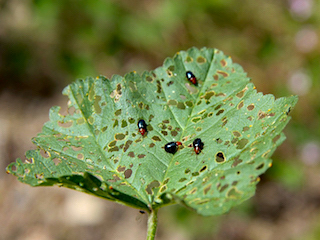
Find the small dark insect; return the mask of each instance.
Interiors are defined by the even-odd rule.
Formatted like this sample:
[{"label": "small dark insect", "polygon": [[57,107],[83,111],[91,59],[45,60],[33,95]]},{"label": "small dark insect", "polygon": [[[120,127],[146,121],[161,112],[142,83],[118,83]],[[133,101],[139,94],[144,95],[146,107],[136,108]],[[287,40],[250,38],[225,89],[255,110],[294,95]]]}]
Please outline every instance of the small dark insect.
[{"label": "small dark insect", "polygon": [[144,135],[147,131],[147,125],[143,119],[141,119],[139,120],[137,125],[138,125],[139,131],[143,137]]},{"label": "small dark insect", "polygon": [[200,138],[196,138],[193,142],[193,144],[194,150],[197,155],[200,153],[201,153],[202,150],[204,146],[204,144],[201,140]]},{"label": "small dark insect", "polygon": [[190,71],[187,71],[186,74],[187,79],[196,86],[198,85],[197,79],[194,74]]},{"label": "small dark insect", "polygon": [[139,210],[140,214],[145,214],[145,211],[141,210]]},{"label": "small dark insect", "polygon": [[177,149],[178,151],[178,146],[182,145],[182,143],[180,142],[171,142],[167,143],[164,147],[166,152],[173,154],[176,153]]}]

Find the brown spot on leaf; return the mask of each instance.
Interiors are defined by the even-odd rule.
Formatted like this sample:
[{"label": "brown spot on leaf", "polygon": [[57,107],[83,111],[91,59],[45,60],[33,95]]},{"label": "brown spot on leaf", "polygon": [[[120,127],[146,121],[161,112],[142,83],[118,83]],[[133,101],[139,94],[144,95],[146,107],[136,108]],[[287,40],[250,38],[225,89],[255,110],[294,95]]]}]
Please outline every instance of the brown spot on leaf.
[{"label": "brown spot on leaf", "polygon": [[230,75],[228,73],[221,70],[217,70],[217,73],[223,76],[223,77],[227,77]]}]

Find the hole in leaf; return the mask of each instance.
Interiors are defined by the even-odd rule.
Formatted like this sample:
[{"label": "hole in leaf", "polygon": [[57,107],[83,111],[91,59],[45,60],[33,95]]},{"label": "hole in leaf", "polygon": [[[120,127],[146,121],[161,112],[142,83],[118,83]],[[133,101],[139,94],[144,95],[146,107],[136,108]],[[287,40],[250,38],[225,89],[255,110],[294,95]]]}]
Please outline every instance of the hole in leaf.
[{"label": "hole in leaf", "polygon": [[199,122],[201,119],[201,117],[195,117],[190,120],[194,123],[195,123]]},{"label": "hole in leaf", "polygon": [[221,96],[224,97],[227,95],[224,93],[219,93],[214,96],[219,97]]},{"label": "hole in leaf", "polygon": [[126,120],[122,120],[121,128],[122,126],[122,128],[127,127],[128,124],[127,124]]},{"label": "hole in leaf", "polygon": [[222,59],[220,62],[221,66],[224,67],[227,65],[227,61],[226,63],[225,59]]},{"label": "hole in leaf", "polygon": [[193,62],[193,58],[189,56],[187,56],[185,60],[185,62],[189,63]]},{"label": "hole in leaf", "polygon": [[131,169],[127,169],[126,171],[125,169],[124,176],[125,174],[125,179],[126,179],[130,178],[132,174],[132,170]]},{"label": "hole in leaf", "polygon": [[162,89],[161,84],[159,80],[157,80],[157,93],[159,93],[159,95],[162,91]]},{"label": "hole in leaf", "polygon": [[114,122],[113,127],[114,128],[118,126],[118,122],[117,118]]},{"label": "hole in leaf", "polygon": [[70,120],[66,122],[64,122],[58,121],[58,125],[61,127],[68,128],[72,126],[73,122],[74,121]]},{"label": "hole in leaf", "polygon": [[132,140],[128,140],[125,144],[123,151],[126,152],[132,143],[133,141]]},{"label": "hole in leaf", "polygon": [[173,81],[169,81],[167,84],[168,87],[174,83]]},{"label": "hole in leaf", "polygon": [[167,188],[167,186],[162,186],[159,191],[162,192],[164,192]]},{"label": "hole in leaf", "polygon": [[173,99],[169,100],[167,104],[170,106],[176,105],[179,103],[175,100],[171,100]]},{"label": "hole in leaf", "polygon": [[40,155],[45,158],[48,158],[49,157],[49,153],[48,152],[43,150],[42,148],[40,151]]},{"label": "hole in leaf", "polygon": [[219,191],[220,193],[227,189],[229,186],[229,184],[226,184],[222,186]]},{"label": "hole in leaf", "polygon": [[251,104],[247,106],[248,111],[249,111],[253,110],[255,106],[253,105],[255,104]]},{"label": "hole in leaf", "polygon": [[203,166],[201,170],[199,171],[201,172],[205,171],[207,168],[207,166]]},{"label": "hole in leaf", "polygon": [[262,112],[261,109],[258,113],[258,120],[265,118],[267,115],[265,112]]},{"label": "hole in leaf", "polygon": [[240,139],[242,140],[238,141],[237,145],[237,149],[243,149],[249,141],[248,139]]},{"label": "hole in leaf", "polygon": [[129,117],[128,120],[130,124],[136,123],[135,122],[135,120],[133,118]]},{"label": "hole in leaf", "polygon": [[168,67],[168,70],[172,72],[175,70],[175,66],[173,65],[172,65]]},{"label": "hole in leaf", "polygon": [[225,117],[220,120],[223,122],[222,127],[226,125],[228,121],[227,118],[228,117]]},{"label": "hole in leaf", "polygon": [[241,136],[240,132],[236,131],[233,131],[233,135],[236,137],[240,137]]},{"label": "hole in leaf", "polygon": [[269,154],[271,151],[270,149],[268,150],[264,153],[263,152],[262,157],[267,158]]},{"label": "hole in leaf", "polygon": [[122,133],[119,133],[115,134],[115,139],[118,140],[123,140],[124,139],[126,135]]},{"label": "hole in leaf", "polygon": [[205,100],[209,100],[211,97],[215,95],[215,92],[213,91],[209,91],[211,92],[207,92],[203,97]]},{"label": "hole in leaf", "polygon": [[146,190],[147,194],[152,195],[153,193],[152,189],[160,186],[160,185],[159,181],[155,180],[153,181],[147,185]]},{"label": "hole in leaf", "polygon": [[119,116],[121,114],[122,110],[123,109],[119,109],[115,111],[115,116]]},{"label": "hole in leaf", "polygon": [[244,132],[249,130],[250,128],[246,126],[245,128],[244,126],[242,131]]},{"label": "hole in leaf", "polygon": [[181,94],[180,97],[182,100],[186,100],[186,96]]},{"label": "hole in leaf", "polygon": [[165,136],[169,135],[168,134],[168,132],[166,131],[161,131],[161,133]]},{"label": "hole in leaf", "polygon": [[216,158],[216,162],[221,163],[223,163],[225,161],[225,157],[223,153],[222,152],[218,152],[216,155],[215,160]]},{"label": "hole in leaf", "polygon": [[172,132],[171,130],[171,134],[173,137],[177,136],[178,132],[174,130]]},{"label": "hole in leaf", "polygon": [[278,135],[274,137],[272,141],[274,143],[275,143],[280,139],[280,135]]},{"label": "hole in leaf", "polygon": [[35,176],[38,180],[39,179],[43,180],[44,178],[44,174],[42,173],[40,174],[35,174]]},{"label": "hole in leaf", "polygon": [[204,200],[200,200],[196,203],[199,205],[205,204],[209,202],[211,200],[209,199],[202,199]]},{"label": "hole in leaf", "polygon": [[55,166],[59,165],[62,161],[58,158],[53,158],[52,161],[54,162]]},{"label": "hole in leaf", "polygon": [[187,89],[191,94],[196,93],[199,91],[194,87],[189,84],[190,83],[185,83],[185,85]]},{"label": "hole in leaf", "polygon": [[177,107],[177,108],[181,109],[185,109],[186,108],[183,102],[178,102]]},{"label": "hole in leaf", "polygon": [[96,113],[99,114],[101,113],[101,108],[99,104],[99,103],[101,100],[101,96],[95,96],[94,99],[94,106],[93,104]]},{"label": "hole in leaf", "polygon": [[107,151],[110,152],[119,151],[119,147],[116,146],[111,148]]},{"label": "hole in leaf", "polygon": [[193,188],[189,193],[189,194],[193,194],[196,193],[197,189],[198,188]]},{"label": "hole in leaf", "polygon": [[186,106],[191,107],[193,107],[193,102],[191,101],[187,101],[185,102]]},{"label": "hole in leaf", "polygon": [[161,141],[161,138],[157,136],[153,136],[152,139],[152,140],[157,141]]},{"label": "hole in leaf", "polygon": [[77,147],[75,146],[71,146],[71,148],[75,151],[80,151],[84,148],[81,146]]},{"label": "hole in leaf", "polygon": [[227,193],[227,196],[228,198],[237,199],[241,197],[242,196],[241,192],[237,191],[235,187],[231,188]]},{"label": "hole in leaf", "polygon": [[175,192],[177,194],[178,194],[182,191],[186,189],[187,186],[186,185],[184,186]]},{"label": "hole in leaf", "polygon": [[91,115],[88,119],[88,123],[91,125],[94,125],[92,124],[96,121],[95,120]]},{"label": "hole in leaf", "polygon": [[242,162],[241,158],[240,160],[239,157],[236,157],[234,160],[234,161],[231,167],[235,167]]},{"label": "hole in leaf", "polygon": [[118,172],[122,172],[125,171],[126,167],[124,166],[119,166],[117,169]]},{"label": "hole in leaf", "polygon": [[76,110],[74,106],[70,106],[72,107],[68,108],[68,110],[67,110],[69,115],[71,115],[72,116],[75,112]]},{"label": "hole in leaf", "polygon": [[237,105],[237,109],[241,109],[244,105],[244,102],[242,101]]},{"label": "hole in leaf", "polygon": [[238,138],[233,138],[231,142],[233,144],[237,143],[238,142]]},{"label": "hole in leaf", "polygon": [[204,57],[200,56],[197,58],[197,62],[200,64],[202,64],[206,62],[206,59]]},{"label": "hole in leaf", "polygon": [[223,77],[227,77],[230,75],[228,73],[221,70],[217,70],[217,73],[223,76]]},{"label": "hole in leaf", "polygon": [[111,141],[108,145],[110,148],[116,145],[116,140],[112,140],[114,141]]},{"label": "hole in leaf", "polygon": [[150,143],[149,147],[152,148],[156,145],[154,143]]},{"label": "hole in leaf", "polygon": [[168,178],[164,180],[163,185],[166,185],[169,181],[171,179]]},{"label": "hole in leaf", "polygon": [[208,184],[204,189],[204,191],[203,189],[205,196],[211,188],[212,186],[212,184]]},{"label": "hole in leaf", "polygon": [[149,76],[147,76],[146,79],[146,81],[151,83],[152,81],[153,83],[153,78]]},{"label": "hole in leaf", "polygon": [[242,98],[244,96],[244,92],[249,89],[247,87],[245,88],[236,94],[236,95],[238,98]]},{"label": "hole in leaf", "polygon": [[216,116],[218,116],[224,112],[224,109],[219,110],[216,114]]},{"label": "hole in leaf", "polygon": [[76,123],[77,121],[77,125],[80,125],[85,123],[85,119],[84,118],[81,118],[77,119]]},{"label": "hole in leaf", "polygon": [[263,168],[264,167],[264,163],[262,163],[256,167],[256,170],[259,170]]}]

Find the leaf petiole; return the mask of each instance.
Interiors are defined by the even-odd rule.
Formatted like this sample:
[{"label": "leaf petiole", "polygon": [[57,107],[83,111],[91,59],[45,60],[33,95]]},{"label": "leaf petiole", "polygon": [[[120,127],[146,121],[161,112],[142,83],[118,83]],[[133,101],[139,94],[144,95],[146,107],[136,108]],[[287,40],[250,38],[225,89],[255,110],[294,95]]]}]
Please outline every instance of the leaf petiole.
[{"label": "leaf petiole", "polygon": [[148,223],[147,236],[147,240],[154,240],[155,238],[156,231],[157,227],[157,223],[158,219],[157,217],[158,209],[152,209],[148,216]]}]

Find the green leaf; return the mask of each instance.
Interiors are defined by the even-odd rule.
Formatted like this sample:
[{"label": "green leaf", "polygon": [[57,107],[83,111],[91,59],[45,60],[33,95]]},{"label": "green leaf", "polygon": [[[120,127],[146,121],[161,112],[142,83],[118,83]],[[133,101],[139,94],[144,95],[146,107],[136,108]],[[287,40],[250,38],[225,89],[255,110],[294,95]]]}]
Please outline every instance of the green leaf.
[{"label": "green leaf", "polygon": [[[180,203],[204,215],[220,214],[252,196],[259,180],[258,176],[266,171],[271,165],[271,156],[275,149],[284,141],[285,137],[282,131],[289,120],[288,113],[298,101],[296,96],[274,100],[274,96],[258,93],[241,67],[220,51],[206,48],[200,49],[192,48],[187,51],[181,51],[172,58],[166,59],[162,67],[142,74],[130,73],[123,77],[115,75],[110,81],[103,76],[78,80],[65,88],[63,93],[69,97],[68,114],[62,115],[58,106],[50,109],[50,121],[45,124],[41,133],[32,140],[39,148],[27,152],[25,163],[19,159],[8,166],[7,171],[16,176],[21,181],[34,186],[47,186],[56,185],[75,189],[127,205],[149,211],[169,204]],[[181,141],[182,145],[175,154],[165,152],[164,145],[172,141]],[[201,138],[204,148],[200,154],[195,154],[192,144],[195,138]],[[137,123],[139,119],[144,119],[148,126],[146,135],[142,136],[138,130]],[[186,71],[192,71],[198,80],[198,86],[194,85],[186,79]]]}]

